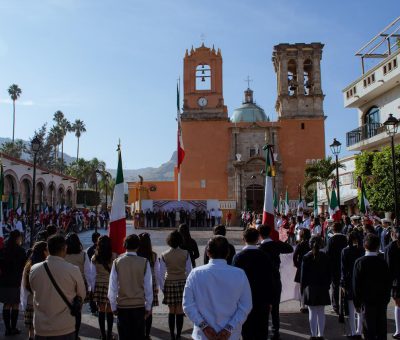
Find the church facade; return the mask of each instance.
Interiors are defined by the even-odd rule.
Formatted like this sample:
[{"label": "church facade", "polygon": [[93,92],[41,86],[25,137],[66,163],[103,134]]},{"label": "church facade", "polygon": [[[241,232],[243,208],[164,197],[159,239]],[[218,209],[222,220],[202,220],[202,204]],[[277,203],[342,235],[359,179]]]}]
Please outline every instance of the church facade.
[{"label": "church facade", "polygon": [[[263,146],[267,144],[273,145],[276,170],[274,181],[277,195],[284,194],[287,188],[291,199],[297,199],[298,185],[303,183],[305,169],[307,162],[325,157],[325,142],[323,101],[324,97],[321,84],[321,63],[323,45],[319,43],[304,44],[280,44],[274,47],[272,58],[277,80],[277,97],[276,101],[277,121],[271,121],[262,108],[254,102],[253,92],[249,87],[245,90],[242,105],[229,117],[223,94],[223,61],[220,49],[210,48],[203,45],[195,49],[186,50],[184,61],[183,100],[183,110],[181,114],[181,123],[182,135],[185,152],[185,158],[181,166],[181,200],[219,200],[222,209],[239,212],[244,209],[262,211],[264,195],[264,181],[265,157]],[[128,183],[130,204],[144,199],[155,200],[177,200],[178,194],[177,172],[175,172],[175,180],[170,182],[158,182]]]}]

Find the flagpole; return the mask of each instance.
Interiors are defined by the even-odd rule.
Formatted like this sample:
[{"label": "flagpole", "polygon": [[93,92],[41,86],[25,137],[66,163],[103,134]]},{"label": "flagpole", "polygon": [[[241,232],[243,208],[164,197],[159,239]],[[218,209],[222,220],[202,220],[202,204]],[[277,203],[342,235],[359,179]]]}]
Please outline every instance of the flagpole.
[{"label": "flagpole", "polygon": [[[180,106],[179,108],[180,102],[179,104],[180,97],[179,99],[180,93],[180,76],[178,79],[178,102],[177,113],[178,131],[179,135],[181,133],[180,128]],[[181,201],[181,176],[179,160],[178,161],[178,201]],[[180,137],[181,136],[178,136],[178,140]],[[178,152],[179,154],[179,149]]]}]

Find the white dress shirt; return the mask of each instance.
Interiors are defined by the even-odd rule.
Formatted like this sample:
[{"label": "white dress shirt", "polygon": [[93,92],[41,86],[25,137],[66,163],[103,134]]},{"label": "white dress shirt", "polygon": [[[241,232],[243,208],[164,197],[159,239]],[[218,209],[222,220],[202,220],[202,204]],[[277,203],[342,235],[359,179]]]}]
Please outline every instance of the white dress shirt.
[{"label": "white dress shirt", "polygon": [[[108,297],[112,311],[117,311],[117,299],[119,287],[118,279],[118,275],[115,267],[115,263],[114,261],[111,269],[109,285],[108,293]],[[145,306],[145,311],[151,311],[152,308],[153,298],[152,277],[151,270],[148,260],[145,274],[144,279]],[[131,255],[137,256],[137,252],[126,252],[126,254]]]},{"label": "white dress shirt", "polygon": [[192,336],[194,340],[206,340],[207,338],[199,327],[201,323],[205,322],[218,333],[227,326],[232,326],[232,331],[229,340],[239,340],[241,336],[241,328],[252,308],[252,300],[251,289],[245,272],[239,268],[227,265],[226,260],[218,259],[210,259],[210,262],[206,265],[193,269],[187,279],[183,299],[183,308],[185,313],[194,324]]},{"label": "white dress shirt", "polygon": [[[167,270],[165,261],[161,257],[159,261],[159,266],[157,279],[158,279],[159,288],[163,291],[164,290],[165,278],[166,272]],[[186,266],[185,270],[186,272],[186,276],[188,276],[192,269],[192,265],[190,256],[188,256],[186,262]],[[156,270],[156,274],[157,276],[157,272]]]}]

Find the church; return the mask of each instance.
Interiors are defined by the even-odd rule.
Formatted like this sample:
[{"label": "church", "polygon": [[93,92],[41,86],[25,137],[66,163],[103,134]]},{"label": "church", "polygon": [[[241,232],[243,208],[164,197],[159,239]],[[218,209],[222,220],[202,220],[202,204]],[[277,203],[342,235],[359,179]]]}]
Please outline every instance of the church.
[{"label": "church", "polygon": [[[186,50],[183,62],[183,109],[181,115],[181,128],[185,157],[180,169],[180,186],[181,204],[192,204],[190,208],[212,206],[220,209],[225,213],[229,210],[236,216],[243,210],[252,210],[262,212],[264,196],[265,166],[265,157],[263,146],[267,144],[273,145],[276,173],[274,183],[277,196],[284,195],[286,188],[294,205],[298,198],[298,186],[303,184],[305,166],[310,161],[325,158],[325,142],[323,101],[324,97],[321,84],[321,64],[323,44],[319,43],[278,44],[273,48],[272,61],[276,76],[277,86],[276,103],[277,121],[271,121],[262,108],[254,102],[252,88],[245,89],[242,105],[230,113],[224,102],[223,87],[223,62],[221,50],[207,47],[203,44],[199,47]],[[168,202],[178,202],[178,172],[175,168],[174,181],[128,182],[129,195],[128,202],[137,210],[154,209],[168,207]]]}]

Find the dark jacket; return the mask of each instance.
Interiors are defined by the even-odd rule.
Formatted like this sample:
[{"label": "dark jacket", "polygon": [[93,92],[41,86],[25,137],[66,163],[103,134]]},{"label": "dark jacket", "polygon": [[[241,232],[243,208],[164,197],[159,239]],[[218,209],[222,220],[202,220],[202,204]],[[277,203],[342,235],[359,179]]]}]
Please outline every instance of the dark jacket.
[{"label": "dark jacket", "polygon": [[0,251],[0,287],[19,287],[21,284],[23,270],[27,259],[25,251],[21,246],[17,246],[12,253],[7,252],[7,248],[2,248]]},{"label": "dark jacket", "polygon": [[331,281],[330,262],[328,257],[325,252],[320,251],[315,258],[311,251],[303,257],[300,282],[302,291],[304,295],[304,301],[305,305],[312,306],[330,305],[331,304],[329,292]]},{"label": "dark jacket", "polygon": [[259,246],[260,249],[265,252],[269,255],[272,261],[273,268],[275,273],[275,277],[280,279],[280,255],[283,254],[293,253],[293,248],[290,244],[280,241],[269,241],[267,242],[262,242]]},{"label": "dark jacket", "polygon": [[189,254],[191,259],[192,265],[193,268],[197,267],[196,266],[195,260],[200,257],[199,251],[197,243],[194,239],[190,239],[187,243],[182,245],[180,248],[188,251]]},{"label": "dark jacket", "polygon": [[392,282],[388,265],[382,257],[378,256],[364,256],[356,260],[353,273],[353,282],[352,286],[353,290],[353,300],[356,307],[358,308],[364,305],[375,305],[388,304],[390,300],[390,293]]},{"label": "dark jacket", "polygon": [[244,270],[249,281],[252,293],[253,308],[261,307],[265,308],[272,303],[272,297],[274,296],[275,290],[274,282],[272,274],[273,269],[270,257],[264,252],[259,249],[245,249],[234,256],[232,264],[234,266]]},{"label": "dark jacket", "polygon": [[352,288],[352,284],[354,265],[357,259],[363,256],[365,252],[363,248],[355,246],[348,246],[342,250],[341,259],[341,278],[340,283],[341,287],[345,288],[346,292],[346,295],[349,300],[353,300]]},{"label": "dark jacket", "polygon": [[341,257],[342,251],[347,245],[347,239],[345,235],[341,234],[334,234],[328,241],[326,249],[326,253],[328,256],[330,263],[331,275],[333,281],[339,281],[341,273]]},{"label": "dark jacket", "polygon": [[385,259],[388,265],[391,277],[392,283],[392,290],[395,298],[399,298],[400,288],[400,248],[397,241],[393,241],[385,248]]},{"label": "dark jacket", "polygon": [[302,262],[304,255],[308,253],[311,250],[308,241],[302,241],[296,248],[293,255],[293,263],[296,268],[296,272],[294,281],[298,283],[300,283],[301,275],[301,268]]},{"label": "dark jacket", "polygon": [[[229,254],[227,260],[227,264],[230,265],[232,264],[233,258],[235,256],[236,252],[235,247],[231,244],[229,242]],[[204,264],[208,264],[209,260],[209,258],[207,254],[207,247],[205,247],[204,254]]]}]

